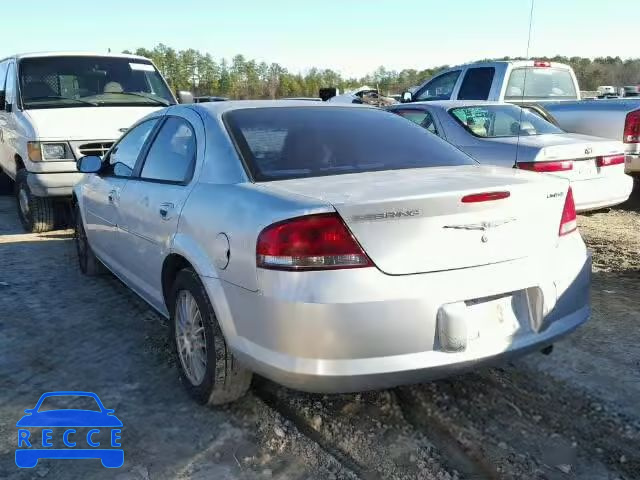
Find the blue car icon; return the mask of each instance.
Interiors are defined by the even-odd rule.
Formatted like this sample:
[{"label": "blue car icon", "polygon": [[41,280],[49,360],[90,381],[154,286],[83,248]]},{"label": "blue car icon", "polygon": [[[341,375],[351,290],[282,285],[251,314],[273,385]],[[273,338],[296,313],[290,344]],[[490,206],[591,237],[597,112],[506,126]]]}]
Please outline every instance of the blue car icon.
[{"label": "blue car icon", "polygon": [[[39,459],[100,459],[103,466],[109,468],[117,468],[122,466],[124,462],[124,452],[119,442],[120,438],[122,423],[114,414],[114,410],[105,408],[98,396],[93,392],[71,391],[45,392],[40,398],[34,408],[25,410],[25,414],[16,424],[18,431],[18,447],[15,452],[15,461],[17,466],[23,468],[32,468],[36,466]],[[43,403],[47,398],[60,396],[83,397],[91,397],[97,404],[99,411],[95,410],[75,409],[69,408],[39,411]],[[94,438],[101,433],[101,429],[110,429],[110,448],[98,448],[102,445]],[[64,427],[62,438],[65,448],[54,448],[52,437],[54,427],[57,431],[59,427]],[[42,441],[37,437],[31,438],[33,432],[28,428],[42,428]],[[76,440],[80,441],[85,438],[89,448],[76,448]],[[85,437],[81,437],[76,428],[89,429]]]}]

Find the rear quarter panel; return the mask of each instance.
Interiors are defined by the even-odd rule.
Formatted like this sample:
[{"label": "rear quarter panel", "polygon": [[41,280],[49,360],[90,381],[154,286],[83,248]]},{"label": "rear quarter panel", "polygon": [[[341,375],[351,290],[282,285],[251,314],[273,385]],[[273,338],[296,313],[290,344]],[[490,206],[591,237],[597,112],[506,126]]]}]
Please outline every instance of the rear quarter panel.
[{"label": "rear quarter panel", "polygon": [[[298,216],[334,210],[329,204],[295,195],[271,192],[261,186],[247,182],[236,184],[220,184],[200,183],[195,187],[182,211],[178,231],[174,240],[174,252],[179,253],[192,263],[200,275],[217,278],[252,291],[258,291],[256,260],[256,243],[258,235],[264,227],[281,220]],[[230,255],[227,268],[219,268],[216,264],[216,260],[222,253],[215,238],[222,233],[228,238]]]}]

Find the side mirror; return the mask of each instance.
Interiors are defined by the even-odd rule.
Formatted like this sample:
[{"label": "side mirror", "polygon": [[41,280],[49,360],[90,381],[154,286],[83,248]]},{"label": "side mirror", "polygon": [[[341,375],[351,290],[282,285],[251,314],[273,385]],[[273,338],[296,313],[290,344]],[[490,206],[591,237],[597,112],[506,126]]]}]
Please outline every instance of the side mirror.
[{"label": "side mirror", "polygon": [[77,170],[82,173],[96,173],[100,171],[102,167],[102,159],[98,156],[90,155],[88,156],[84,156],[79,159],[76,164]]},{"label": "side mirror", "polygon": [[192,93],[188,91],[179,91],[177,92],[178,102],[181,104],[189,104],[194,103],[194,97]]},{"label": "side mirror", "polygon": [[5,110],[5,103],[6,99],[5,95],[5,91],[0,91],[0,110]]},{"label": "side mirror", "polygon": [[401,100],[402,100],[402,103],[409,103],[413,101],[413,96],[411,92],[410,91],[407,91],[403,92]]}]

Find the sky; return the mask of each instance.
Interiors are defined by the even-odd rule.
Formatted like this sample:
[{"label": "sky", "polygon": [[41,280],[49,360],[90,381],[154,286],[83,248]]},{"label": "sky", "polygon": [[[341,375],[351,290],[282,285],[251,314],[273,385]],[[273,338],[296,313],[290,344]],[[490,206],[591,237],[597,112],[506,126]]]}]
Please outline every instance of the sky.
[{"label": "sky", "polygon": [[[75,0],[21,0],[3,2],[3,21],[0,39],[0,58],[16,53],[48,50],[119,51],[141,47],[151,48],[159,43],[178,49],[194,48],[211,54],[215,59],[230,58],[239,53],[259,61],[276,62],[294,72],[303,72],[312,67],[331,68],[347,76],[362,76],[382,65],[392,70],[407,68],[421,69],[446,64],[450,65],[483,58],[526,55],[531,0],[242,0],[238,1],[200,0],[111,0],[107,1]],[[636,29],[624,27],[624,12],[637,12],[637,0],[535,0],[530,56],[556,55],[595,57],[611,55],[626,58],[640,56]]]}]

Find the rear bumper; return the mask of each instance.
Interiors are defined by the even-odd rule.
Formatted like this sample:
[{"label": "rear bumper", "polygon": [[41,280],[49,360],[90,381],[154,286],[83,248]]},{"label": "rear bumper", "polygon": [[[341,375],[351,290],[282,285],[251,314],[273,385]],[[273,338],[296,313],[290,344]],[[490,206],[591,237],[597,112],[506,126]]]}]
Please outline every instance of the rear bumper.
[{"label": "rear bumper", "polygon": [[625,157],[625,172],[629,174],[633,174],[635,175],[640,174],[640,154],[627,154]]},{"label": "rear bumper", "polygon": [[33,173],[29,172],[27,179],[29,188],[32,194],[39,197],[70,197],[74,186],[83,178],[83,174],[78,172],[62,173]]},{"label": "rear bumper", "polygon": [[[571,184],[577,211],[580,212],[613,206],[625,202],[631,194],[633,189],[633,178],[623,173],[621,167],[618,175],[614,173],[597,178],[579,181],[572,181]],[[605,167],[608,168],[617,168],[615,167]]]},{"label": "rear bumper", "polygon": [[[564,239],[552,255],[459,270],[400,276],[385,275],[374,268],[308,273],[259,271],[260,292],[253,292],[228,284],[223,284],[224,303],[214,301],[227,341],[235,355],[249,368],[277,382],[296,389],[317,392],[343,392],[376,389],[417,382],[454,374],[467,369],[542,348],[576,328],[588,319],[591,260],[579,234]],[[544,299],[542,327],[536,331],[526,326],[515,336],[498,338],[481,333],[477,343],[469,344],[464,351],[446,352],[438,346],[438,311],[446,304],[530,288],[539,287]],[[204,279],[213,299],[221,288],[218,279]]]}]

